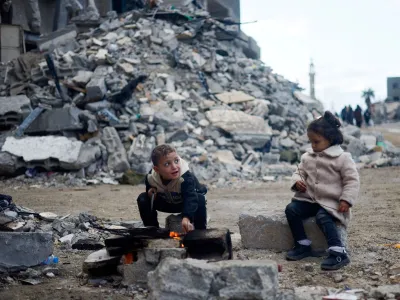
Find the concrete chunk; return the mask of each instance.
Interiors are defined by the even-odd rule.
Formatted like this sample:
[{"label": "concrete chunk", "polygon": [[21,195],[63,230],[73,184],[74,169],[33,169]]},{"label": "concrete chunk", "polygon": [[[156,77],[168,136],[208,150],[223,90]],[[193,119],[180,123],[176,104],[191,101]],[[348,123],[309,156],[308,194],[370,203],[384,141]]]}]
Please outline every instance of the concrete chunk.
[{"label": "concrete chunk", "polygon": [[216,95],[217,98],[222,102],[227,104],[245,102],[250,101],[255,99],[255,98],[249,95],[248,95],[241,91],[233,91],[231,92],[227,92]]},{"label": "concrete chunk", "polygon": [[22,158],[23,158],[25,162],[36,161],[40,161],[50,159],[56,159],[61,162],[68,163],[73,163],[77,161],[79,156],[80,150],[83,144],[82,142],[70,140],[65,137],[55,136],[44,136],[40,137],[26,137],[21,139],[17,139],[13,137],[7,137],[7,138],[1,150]]},{"label": "concrete chunk", "polygon": [[[294,245],[293,238],[288,224],[285,215],[281,214],[267,217],[263,216],[252,216],[244,214],[240,215],[239,220],[239,227],[243,245],[245,248],[266,249],[280,251],[286,251],[291,249]],[[326,239],[316,223],[315,218],[310,218],[303,223],[308,237],[312,242],[312,245],[315,250],[323,250],[327,249]],[[343,243],[346,247],[347,241],[347,232],[343,226],[338,226],[339,234]]]},{"label": "concrete chunk", "polygon": [[102,141],[106,145],[107,151],[109,155],[108,160],[108,168],[116,172],[124,172],[130,168],[130,166],[127,157],[127,153],[115,128],[111,127],[106,127],[103,131]]},{"label": "concrete chunk", "polygon": [[41,264],[47,257],[53,253],[53,248],[52,233],[32,233],[10,232],[0,232],[0,244],[2,245],[0,248],[0,271],[16,271],[21,270]]},{"label": "concrete chunk", "polygon": [[42,52],[48,50],[52,47],[58,48],[59,47],[66,44],[70,41],[74,41],[77,36],[77,29],[75,25],[71,25],[67,27],[55,32],[53,32],[45,36],[41,37],[39,41],[37,43],[38,49]]},{"label": "concrete chunk", "polygon": [[225,261],[217,263],[207,263],[206,261],[190,259],[180,260],[169,258],[161,262],[155,271],[148,274],[148,283],[150,291],[150,299],[180,300],[187,299],[263,299],[276,299],[278,292],[278,269],[275,262],[263,260],[251,261]]},{"label": "concrete chunk", "polygon": [[83,87],[87,85],[87,84],[90,80],[93,75],[93,72],[87,71],[78,71],[78,74],[72,79],[74,83],[78,85]]},{"label": "concrete chunk", "polygon": [[263,118],[249,115],[241,111],[228,110],[222,109],[216,109],[207,112],[206,115],[207,119],[215,126],[224,130],[232,135],[234,140],[238,142],[243,142],[257,148],[262,148],[272,135],[272,130]]},{"label": "concrete chunk", "polygon": [[19,125],[22,121],[24,116],[29,114],[31,110],[30,100],[27,96],[23,95],[18,95],[20,96],[0,97],[0,126],[8,126]]},{"label": "concrete chunk", "polygon": [[107,91],[106,85],[104,77],[95,77],[90,80],[86,87],[86,98],[87,102],[95,102],[101,100],[105,95]]}]

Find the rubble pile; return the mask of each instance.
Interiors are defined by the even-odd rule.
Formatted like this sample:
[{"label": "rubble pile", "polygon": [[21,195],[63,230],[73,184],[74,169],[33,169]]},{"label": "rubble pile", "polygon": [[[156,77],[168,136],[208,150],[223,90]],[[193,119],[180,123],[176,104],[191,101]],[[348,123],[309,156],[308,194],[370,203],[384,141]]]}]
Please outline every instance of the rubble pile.
[{"label": "rubble pile", "polygon": [[[51,57],[29,53],[12,62],[0,78],[0,102],[11,103],[1,110],[0,123],[9,127],[20,125],[16,132],[5,132],[1,138],[0,169],[3,175],[14,175],[26,169],[65,170],[78,173],[77,184],[114,183],[138,183],[151,168],[150,157],[151,149],[165,142],[173,144],[184,159],[190,161],[194,173],[202,180],[222,185],[242,179],[251,180],[274,180],[278,177],[291,175],[296,167],[290,164],[298,161],[308,142],[305,132],[306,125],[313,120],[313,114],[324,111],[321,103],[305,96],[297,85],[276,74],[262,62],[248,58],[243,47],[243,40],[236,36],[237,26],[227,25],[210,17],[206,11],[193,8],[187,11],[158,8],[154,11],[136,10],[122,16],[111,13],[98,28],[79,34],[74,26],[64,29],[52,40],[44,37],[40,44],[41,52],[56,47]],[[368,154],[365,141],[370,145],[372,138],[361,140],[351,134],[346,137],[347,149],[358,157]],[[391,146],[387,156],[384,152],[379,165],[390,165],[397,151]],[[52,70],[52,58],[61,85],[59,86]],[[370,156],[359,158],[364,163],[372,163]],[[34,110],[27,119],[27,107]]]}]

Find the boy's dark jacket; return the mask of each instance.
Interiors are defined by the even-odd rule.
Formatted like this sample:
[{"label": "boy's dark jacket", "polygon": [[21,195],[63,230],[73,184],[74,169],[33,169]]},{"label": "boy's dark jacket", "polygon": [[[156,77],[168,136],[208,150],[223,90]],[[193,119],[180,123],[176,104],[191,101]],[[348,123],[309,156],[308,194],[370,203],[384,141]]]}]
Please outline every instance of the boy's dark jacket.
[{"label": "boy's dark jacket", "polygon": [[198,207],[198,194],[206,195],[207,191],[206,187],[200,184],[197,178],[190,172],[188,164],[185,160],[181,159],[181,177],[171,181],[165,186],[159,174],[152,169],[145,179],[146,189],[146,194],[150,188],[157,188],[157,195],[155,201],[162,201],[173,204],[179,204],[183,203],[183,217],[187,217],[192,221],[195,213]]}]

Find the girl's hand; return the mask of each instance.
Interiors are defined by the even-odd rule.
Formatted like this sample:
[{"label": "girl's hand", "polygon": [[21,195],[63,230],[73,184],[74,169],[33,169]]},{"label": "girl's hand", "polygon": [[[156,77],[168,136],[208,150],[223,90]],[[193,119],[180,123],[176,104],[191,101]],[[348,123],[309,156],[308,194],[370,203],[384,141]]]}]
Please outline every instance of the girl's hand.
[{"label": "girl's hand", "polygon": [[297,181],[296,184],[296,189],[301,192],[303,193],[306,192],[307,188],[306,184],[302,181]]},{"label": "girl's hand", "polygon": [[339,212],[344,213],[348,212],[350,207],[349,203],[344,200],[340,200],[340,202],[338,210]]}]

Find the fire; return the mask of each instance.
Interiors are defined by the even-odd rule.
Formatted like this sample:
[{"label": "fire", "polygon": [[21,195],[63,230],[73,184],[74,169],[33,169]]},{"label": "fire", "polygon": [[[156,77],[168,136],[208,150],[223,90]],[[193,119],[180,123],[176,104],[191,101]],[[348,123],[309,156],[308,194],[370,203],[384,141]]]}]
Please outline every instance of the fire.
[{"label": "fire", "polygon": [[176,232],[170,232],[170,237],[173,239],[177,240],[181,240],[180,234]]},{"label": "fire", "polygon": [[183,242],[180,246],[180,248],[185,248]]}]

